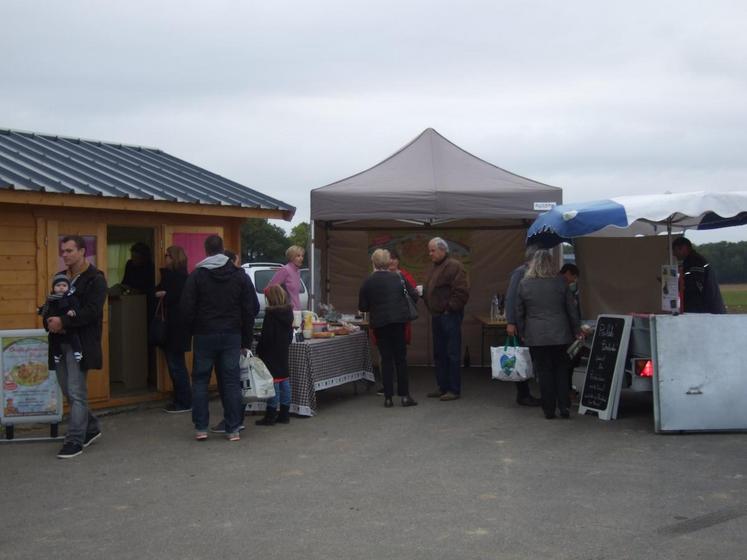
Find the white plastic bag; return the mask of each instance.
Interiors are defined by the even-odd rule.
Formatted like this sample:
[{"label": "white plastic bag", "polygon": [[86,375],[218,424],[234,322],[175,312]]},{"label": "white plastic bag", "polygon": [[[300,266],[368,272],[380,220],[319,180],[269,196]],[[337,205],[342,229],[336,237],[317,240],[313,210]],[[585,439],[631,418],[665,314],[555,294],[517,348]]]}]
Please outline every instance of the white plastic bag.
[{"label": "white plastic bag", "polygon": [[240,358],[240,379],[242,391],[242,395],[245,402],[268,399],[275,396],[274,384],[274,380],[272,375],[264,363],[261,359],[248,352],[246,356],[242,354]]},{"label": "white plastic bag", "polygon": [[531,357],[529,348],[517,346],[517,342],[515,337],[507,337],[504,347],[491,347],[491,356],[492,378],[503,381],[514,382],[520,382],[525,381],[533,377],[533,370]]}]

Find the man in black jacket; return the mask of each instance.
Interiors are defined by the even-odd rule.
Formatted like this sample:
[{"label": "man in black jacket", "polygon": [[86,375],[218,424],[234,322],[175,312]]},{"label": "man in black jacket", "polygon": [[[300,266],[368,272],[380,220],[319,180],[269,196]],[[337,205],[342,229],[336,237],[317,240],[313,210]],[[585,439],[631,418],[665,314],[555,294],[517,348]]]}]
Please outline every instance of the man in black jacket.
[{"label": "man in black jacket", "polygon": [[715,272],[707,260],[694,249],[690,240],[684,237],[679,237],[672,242],[673,255],[682,262],[682,272],[684,276],[684,285],[683,300],[685,313],[703,313],[722,314],[726,313],[718,282],[716,278]]},{"label": "man in black jacket", "polygon": [[67,269],[57,274],[66,274],[70,280],[71,289],[79,302],[80,310],[73,316],[66,315],[47,317],[46,326],[50,333],[60,333],[66,330],[76,330],[81,342],[82,357],[79,363],[76,359],[73,350],[69,344],[62,344],[63,356],[56,365],[50,349],[49,364],[50,369],[56,369],[57,377],[63,392],[67,398],[70,408],[67,432],[63,446],[57,456],[61,458],[71,458],[78,455],[95,440],[101,436],[99,421],[90,411],[87,404],[87,391],[86,378],[88,369],[100,369],[102,365],[102,351],[101,344],[103,308],[106,299],[107,287],[104,274],[86,260],[86,250],[84,238],[76,235],[63,237],[61,245],[62,257]]},{"label": "man in black jacket", "polygon": [[207,439],[209,422],[208,395],[208,385],[213,366],[220,379],[226,436],[231,441],[238,441],[240,428],[243,418],[243,403],[240,385],[239,366],[240,354],[251,347],[255,310],[252,298],[256,298],[256,294],[252,293],[244,271],[233,264],[223,252],[223,239],[216,235],[211,235],[205,241],[206,258],[199,263],[187,279],[181,301],[182,318],[193,336],[192,401],[192,417],[195,427],[195,438],[201,441]]}]

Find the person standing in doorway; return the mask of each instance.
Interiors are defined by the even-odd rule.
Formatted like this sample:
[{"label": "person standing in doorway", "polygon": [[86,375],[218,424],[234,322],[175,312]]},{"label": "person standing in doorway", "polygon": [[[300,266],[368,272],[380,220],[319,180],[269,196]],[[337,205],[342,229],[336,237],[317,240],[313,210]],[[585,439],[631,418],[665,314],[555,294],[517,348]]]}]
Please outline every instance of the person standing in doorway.
[{"label": "person standing in doorway", "polygon": [[[515,269],[511,275],[507,291],[505,305],[505,311],[507,324],[506,331],[508,337],[518,337],[516,309],[517,296],[519,285],[526,273],[528,265],[537,249],[535,245],[531,245],[526,248],[524,263]],[[526,406],[540,406],[540,400],[530,394],[529,381],[515,382],[517,394],[516,400],[519,405]]]},{"label": "person standing in doorway", "polygon": [[243,402],[240,383],[239,365],[240,355],[247,352],[252,343],[253,311],[246,275],[242,269],[236,267],[224,253],[223,240],[218,234],[207,237],[204,243],[206,258],[199,262],[187,279],[181,299],[181,309],[183,320],[193,336],[193,369],[192,419],[195,427],[195,438],[199,441],[207,440],[209,423],[208,382],[214,366],[223,388],[222,400],[226,436],[229,441],[240,441],[239,428],[243,420]]},{"label": "person standing in doorway", "polygon": [[423,298],[432,316],[432,331],[434,358],[438,388],[426,396],[444,401],[457,400],[461,395],[461,379],[460,366],[462,333],[461,328],[464,315],[464,308],[469,298],[469,281],[463,265],[458,261],[450,257],[448,244],[441,237],[435,237],[428,244],[428,253],[433,264],[423,287]]},{"label": "person standing in doorway", "polygon": [[103,364],[101,340],[102,336],[103,310],[107,292],[107,284],[103,273],[86,260],[86,246],[83,238],[76,235],[64,236],[61,243],[61,251],[66,270],[60,272],[68,277],[79,306],[78,311],[73,315],[51,316],[46,319],[46,327],[50,333],[59,334],[66,330],[75,330],[80,338],[82,353],[81,361],[77,361],[70,344],[61,344],[62,356],[56,364],[50,348],[49,369],[55,369],[63,394],[67,397],[70,408],[67,433],[62,447],[57,457],[63,459],[75,457],[101,436],[99,420],[90,412],[87,401],[87,374],[90,369],[101,369]]},{"label": "person standing in doorway", "polygon": [[182,413],[191,411],[192,405],[192,396],[188,373],[185,360],[185,353],[191,349],[191,336],[182,320],[180,308],[180,302],[182,294],[188,275],[188,263],[186,254],[182,247],[174,245],[167,248],[165,254],[165,267],[161,269],[161,282],[156,288],[155,296],[160,300],[160,304],[164,306],[166,325],[166,341],[163,349],[174,390],[173,402],[165,407],[164,411],[168,413]]}]

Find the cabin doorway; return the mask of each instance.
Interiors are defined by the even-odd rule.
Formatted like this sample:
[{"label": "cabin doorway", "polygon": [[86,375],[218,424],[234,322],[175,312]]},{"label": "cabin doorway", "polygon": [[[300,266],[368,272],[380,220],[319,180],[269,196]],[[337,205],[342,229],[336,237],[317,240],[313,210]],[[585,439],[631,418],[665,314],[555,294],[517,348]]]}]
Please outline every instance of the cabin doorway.
[{"label": "cabin doorway", "polygon": [[155,261],[155,245],[156,237],[154,228],[108,225],[107,230],[107,277],[109,288],[109,338],[110,392],[111,398],[123,398],[157,391],[156,349],[148,344],[148,328],[155,309],[154,287],[157,283]]}]

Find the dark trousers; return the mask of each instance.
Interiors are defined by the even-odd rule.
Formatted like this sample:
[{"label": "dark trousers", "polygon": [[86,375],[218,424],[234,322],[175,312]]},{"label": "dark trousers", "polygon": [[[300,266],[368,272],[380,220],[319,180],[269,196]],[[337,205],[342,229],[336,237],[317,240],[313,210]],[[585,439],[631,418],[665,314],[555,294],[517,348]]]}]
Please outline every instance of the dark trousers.
[{"label": "dark trousers", "polygon": [[461,382],[460,365],[463,312],[452,312],[432,316],[432,334],[436,379],[441,393],[450,392],[460,396],[461,393]]},{"label": "dark trousers", "polygon": [[535,375],[539,379],[542,407],[546,415],[554,415],[557,407],[561,411],[569,411],[570,403],[568,385],[568,365],[569,361],[566,351],[567,345],[554,345],[550,346],[532,346],[530,349]]},{"label": "dark trousers", "polygon": [[174,397],[173,402],[176,407],[182,409],[188,409],[192,407],[192,396],[190,383],[185,358],[185,353],[182,351],[167,350],[164,351],[167,363],[169,374],[171,378],[174,389]]},{"label": "dark trousers", "polygon": [[381,366],[385,397],[390,398],[394,395],[393,387],[395,371],[397,379],[397,394],[404,397],[409,395],[409,386],[406,357],[405,323],[393,323],[374,329],[378,347],[381,357]]},{"label": "dark trousers", "polygon": [[515,384],[517,392],[517,400],[532,396],[530,395],[529,381],[523,381],[521,382],[516,382]]}]

